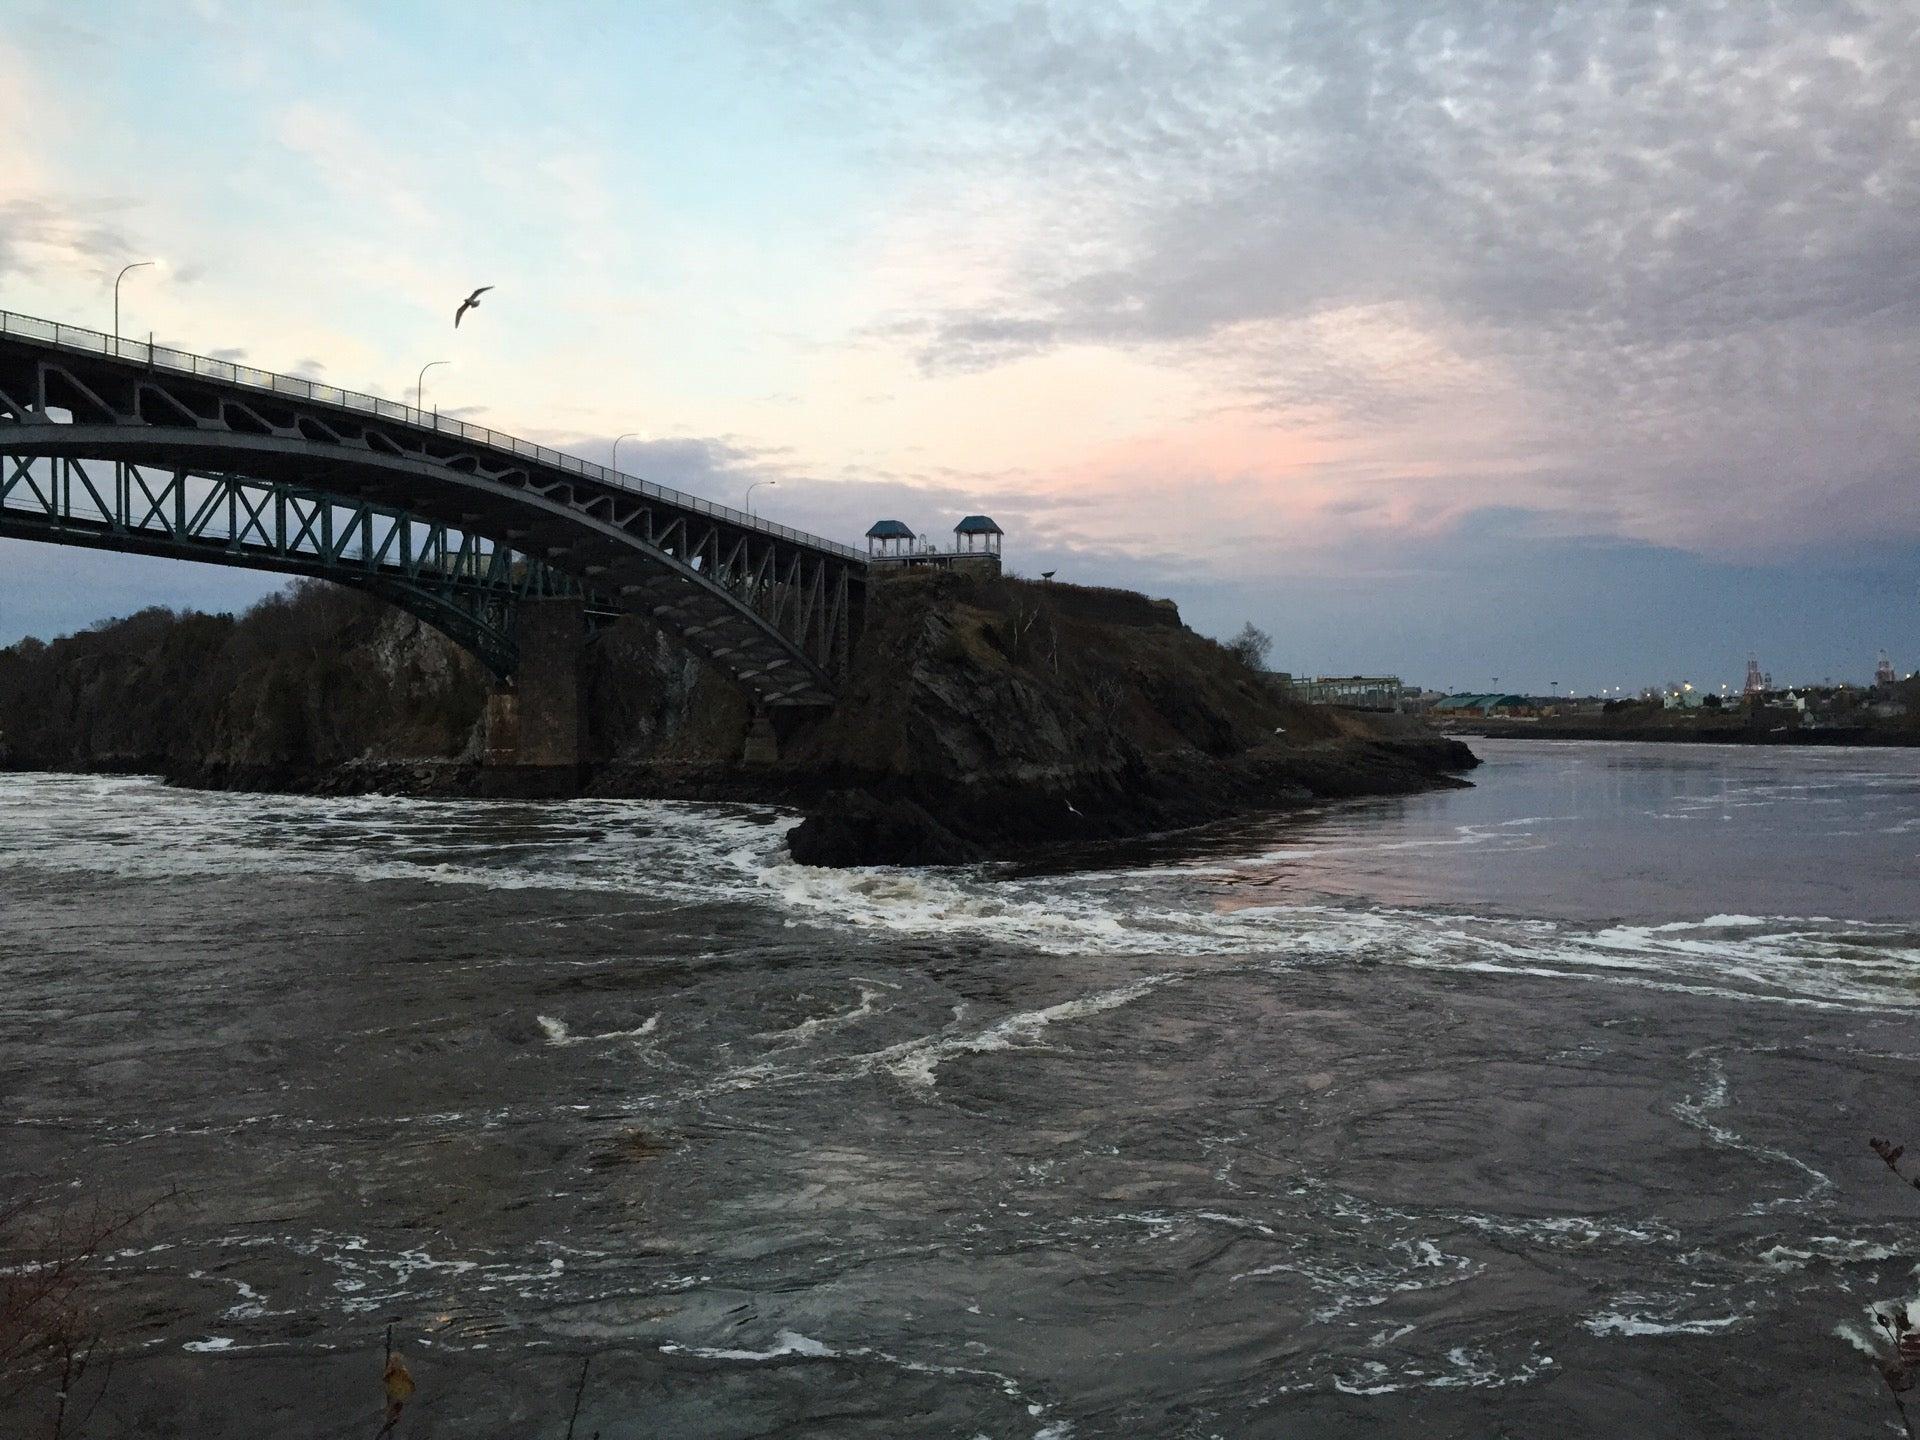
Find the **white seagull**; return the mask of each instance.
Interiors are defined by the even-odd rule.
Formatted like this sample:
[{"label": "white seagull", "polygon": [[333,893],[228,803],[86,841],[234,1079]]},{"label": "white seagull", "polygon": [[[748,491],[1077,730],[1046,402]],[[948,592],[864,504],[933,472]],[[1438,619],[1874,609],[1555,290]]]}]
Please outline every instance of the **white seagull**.
[{"label": "white seagull", "polygon": [[456,311],[454,323],[457,329],[464,315],[468,310],[479,306],[481,296],[491,290],[494,286],[488,285],[476,288],[460,305]]}]

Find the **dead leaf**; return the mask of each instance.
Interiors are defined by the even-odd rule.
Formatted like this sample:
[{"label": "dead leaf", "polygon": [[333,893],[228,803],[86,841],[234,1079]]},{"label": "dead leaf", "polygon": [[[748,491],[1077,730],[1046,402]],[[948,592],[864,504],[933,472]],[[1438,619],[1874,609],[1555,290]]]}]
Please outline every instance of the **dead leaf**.
[{"label": "dead leaf", "polygon": [[416,1391],[416,1384],[408,1368],[398,1352],[393,1352],[388,1358],[383,1378],[384,1387],[387,1399],[387,1420],[390,1426]]}]

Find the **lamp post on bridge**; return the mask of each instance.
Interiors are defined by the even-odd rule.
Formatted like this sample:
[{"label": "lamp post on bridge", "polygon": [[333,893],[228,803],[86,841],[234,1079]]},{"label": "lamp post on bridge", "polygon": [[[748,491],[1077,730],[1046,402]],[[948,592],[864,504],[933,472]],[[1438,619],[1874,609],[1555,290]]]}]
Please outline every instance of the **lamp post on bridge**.
[{"label": "lamp post on bridge", "polygon": [[424,381],[427,371],[434,367],[449,364],[448,360],[436,360],[427,363],[421,367],[417,381],[416,390],[416,409],[424,413],[426,408],[424,404]]},{"label": "lamp post on bridge", "polygon": [[745,513],[750,516],[752,515],[751,503],[753,491],[762,485],[777,486],[777,480],[760,480],[754,482],[747,488],[744,505]]},{"label": "lamp post on bridge", "polygon": [[118,352],[118,343],[120,336],[120,291],[121,283],[129,272],[135,269],[153,266],[158,262],[151,260],[129,263],[121,269],[116,277],[113,292],[113,335],[115,342],[115,351]]},{"label": "lamp post on bridge", "polygon": [[616,475],[620,473],[617,465],[618,448],[621,442],[627,439],[634,439],[641,438],[639,432],[626,432],[616,437],[613,443],[612,452],[609,467]]}]

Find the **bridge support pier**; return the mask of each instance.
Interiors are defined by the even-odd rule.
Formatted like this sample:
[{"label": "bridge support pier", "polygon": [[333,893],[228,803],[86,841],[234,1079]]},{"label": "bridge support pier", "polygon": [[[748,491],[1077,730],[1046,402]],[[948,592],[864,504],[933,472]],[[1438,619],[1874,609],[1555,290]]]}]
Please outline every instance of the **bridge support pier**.
[{"label": "bridge support pier", "polygon": [[587,628],[583,603],[575,598],[524,599],[517,607],[516,625],[519,665],[513,688],[499,687],[489,696],[486,713],[485,787],[490,794],[538,797],[574,794],[580,786],[586,754],[586,712],[582,669]]},{"label": "bridge support pier", "polygon": [[756,707],[745,738],[742,757],[743,763],[751,766],[775,764],[779,756],[779,743],[772,717],[765,709]]}]

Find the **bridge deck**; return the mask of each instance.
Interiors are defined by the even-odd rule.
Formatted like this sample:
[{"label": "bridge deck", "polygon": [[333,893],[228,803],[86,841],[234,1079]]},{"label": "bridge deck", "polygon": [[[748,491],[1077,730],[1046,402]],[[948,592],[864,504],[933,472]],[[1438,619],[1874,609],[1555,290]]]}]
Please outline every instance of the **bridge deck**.
[{"label": "bridge deck", "polygon": [[487,538],[568,574],[612,608],[650,617],[729,673],[765,704],[825,704],[847,656],[867,574],[866,556],[854,548],[494,430],[319,382],[0,311],[0,453],[16,462],[56,459],[165,467],[177,473],[301,488],[351,504],[369,501]]},{"label": "bridge deck", "polygon": [[856,547],[806,532],[498,431],[361,392],[342,389],[300,377],[214,359],[178,349],[107,335],[102,332],[0,310],[0,334],[85,354],[106,357],[292,399],[339,407],[455,438],[710,517],[736,527],[811,548],[865,565],[868,556]]}]

